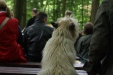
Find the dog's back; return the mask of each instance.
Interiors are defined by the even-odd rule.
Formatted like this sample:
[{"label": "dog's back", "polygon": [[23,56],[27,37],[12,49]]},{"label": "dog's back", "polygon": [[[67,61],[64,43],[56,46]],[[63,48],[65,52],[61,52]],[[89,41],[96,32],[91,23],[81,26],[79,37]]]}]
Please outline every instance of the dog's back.
[{"label": "dog's back", "polygon": [[43,51],[42,67],[41,71],[37,74],[40,75],[78,75],[75,70],[73,65],[74,63],[76,54],[74,48],[74,43],[73,39],[77,37],[77,30],[75,27],[73,31],[75,33],[73,34],[69,28],[67,28],[69,26],[63,26],[66,27],[66,28],[63,28],[62,24],[63,25],[63,24],[66,25],[70,24],[71,25],[70,23],[73,23],[74,26],[73,20],[72,22],[71,19],[65,19],[63,20],[60,23],[59,21],[59,25],[60,25],[62,26],[58,26],[54,31],[51,40],[50,38],[48,42],[47,42],[45,47]]}]

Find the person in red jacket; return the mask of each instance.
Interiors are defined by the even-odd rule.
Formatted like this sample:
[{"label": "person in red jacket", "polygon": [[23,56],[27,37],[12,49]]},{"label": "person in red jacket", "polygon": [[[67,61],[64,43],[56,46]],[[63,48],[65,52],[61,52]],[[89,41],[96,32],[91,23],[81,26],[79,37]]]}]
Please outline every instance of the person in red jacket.
[{"label": "person in red jacket", "polygon": [[22,50],[22,47],[17,43],[18,35],[19,35],[18,28],[18,20],[15,18],[11,18],[10,10],[9,9],[6,4],[4,0],[0,0],[0,27],[1,25],[7,16],[9,19],[6,23],[2,28],[0,31],[0,62],[6,62],[21,63],[26,63],[27,61]]}]

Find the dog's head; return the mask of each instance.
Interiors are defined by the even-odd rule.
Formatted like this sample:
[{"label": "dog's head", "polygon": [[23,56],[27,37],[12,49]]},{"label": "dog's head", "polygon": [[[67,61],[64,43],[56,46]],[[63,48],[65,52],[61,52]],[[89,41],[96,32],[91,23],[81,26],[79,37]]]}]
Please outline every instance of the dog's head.
[{"label": "dog's head", "polygon": [[[55,29],[56,33],[57,31],[60,36],[61,33],[62,36],[69,37],[73,37],[71,38],[76,39],[78,35],[78,24],[76,20],[72,18],[68,17],[69,18],[63,17],[65,18],[60,18],[60,19],[56,21],[58,22],[53,22],[51,23]],[[71,35],[70,36],[70,34],[71,34]],[[58,36],[58,35],[57,34],[57,36]]]}]

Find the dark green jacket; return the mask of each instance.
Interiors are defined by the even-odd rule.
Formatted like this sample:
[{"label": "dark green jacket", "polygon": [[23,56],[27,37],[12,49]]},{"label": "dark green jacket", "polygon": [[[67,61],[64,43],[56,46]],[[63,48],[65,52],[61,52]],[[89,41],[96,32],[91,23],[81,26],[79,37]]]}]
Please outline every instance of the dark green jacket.
[{"label": "dark green jacket", "polygon": [[99,71],[99,75],[113,75],[113,32],[112,34],[113,26],[112,28],[113,22],[113,1],[109,0],[105,0],[105,2],[104,0],[100,6],[99,6],[96,16],[94,26],[94,33],[92,37],[89,51],[89,61],[85,64],[83,68],[85,69],[83,70],[89,71],[93,71],[91,72],[98,73]]},{"label": "dark green jacket", "polygon": [[88,55],[90,43],[92,35],[85,35],[83,36],[79,39],[75,48],[78,56],[79,56],[82,62],[84,62],[88,59]]}]

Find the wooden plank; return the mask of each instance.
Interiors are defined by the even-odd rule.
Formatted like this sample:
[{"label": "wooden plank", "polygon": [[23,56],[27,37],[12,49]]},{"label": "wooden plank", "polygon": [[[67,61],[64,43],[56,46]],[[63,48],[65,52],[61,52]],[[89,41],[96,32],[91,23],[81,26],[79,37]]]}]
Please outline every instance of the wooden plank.
[{"label": "wooden plank", "polygon": [[[42,69],[40,68],[30,68],[16,67],[6,67],[0,66],[0,75],[37,75],[37,73]],[[76,72],[80,75],[87,75],[86,71],[80,70],[76,70]]]},{"label": "wooden plank", "polygon": [[86,71],[82,70],[76,70],[77,73],[86,73]]},{"label": "wooden plank", "polygon": [[82,63],[75,63],[74,66],[76,70],[84,70],[82,68],[84,64]]},{"label": "wooden plank", "polygon": [[[26,67],[31,68],[41,68],[41,63],[31,62],[27,63],[0,63],[0,66],[15,67],[25,67],[28,68]],[[74,66],[76,70],[82,70],[82,68],[84,64],[79,61],[75,61],[75,62]]]},{"label": "wooden plank", "polygon": [[29,68],[15,67],[6,67],[0,66],[0,75],[36,75],[40,69],[41,68]]},{"label": "wooden plank", "polygon": [[[41,68],[41,63],[37,63],[31,62],[33,63],[0,63],[0,67],[1,66],[14,67],[22,67],[35,68]],[[84,64],[82,63],[75,63],[74,65],[75,69],[80,70],[82,70],[82,68]]]},{"label": "wooden plank", "polygon": [[22,67],[35,68],[41,68],[41,63],[29,62],[31,63],[0,63],[0,67],[1,66],[14,67]]}]

